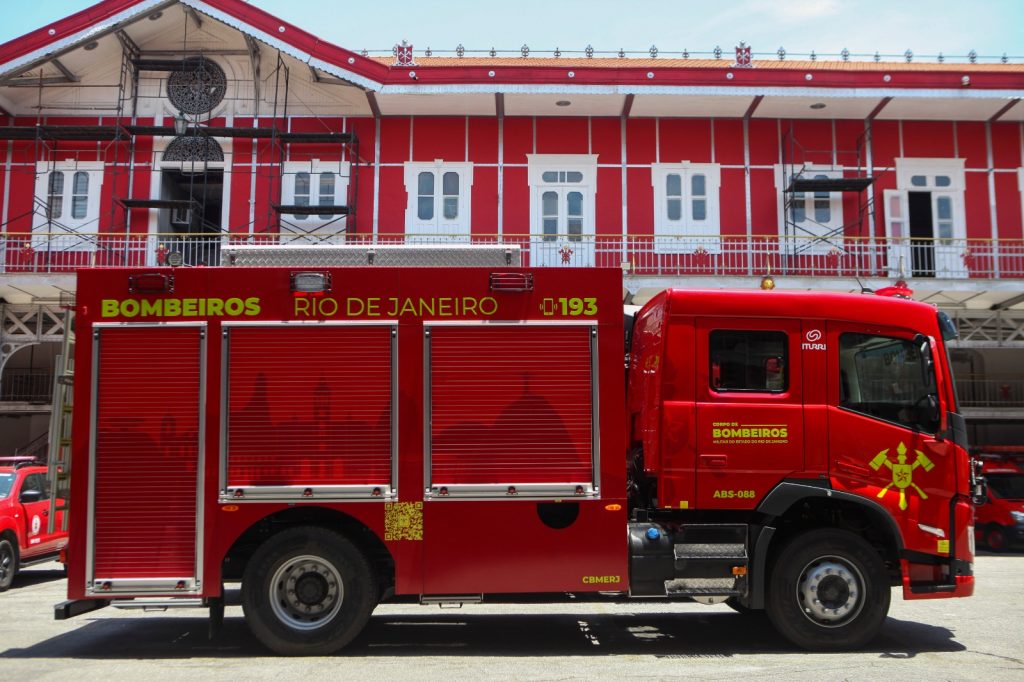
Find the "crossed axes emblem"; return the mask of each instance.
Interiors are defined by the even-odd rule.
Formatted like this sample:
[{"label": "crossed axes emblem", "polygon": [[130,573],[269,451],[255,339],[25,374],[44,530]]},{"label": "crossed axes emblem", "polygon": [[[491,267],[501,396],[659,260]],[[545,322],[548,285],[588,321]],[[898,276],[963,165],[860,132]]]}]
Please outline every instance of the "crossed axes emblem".
[{"label": "crossed axes emblem", "polygon": [[893,480],[878,493],[877,498],[883,498],[891,488],[896,487],[899,492],[899,509],[907,510],[906,489],[912,487],[918,494],[923,501],[929,498],[922,489],[912,482],[912,472],[919,467],[923,468],[926,473],[935,467],[933,462],[919,450],[915,450],[917,457],[913,464],[907,464],[907,448],[902,441],[896,449],[898,454],[897,463],[893,463],[888,457],[889,449],[885,449],[878,453],[869,463],[872,469],[877,471],[884,465],[892,471]]}]

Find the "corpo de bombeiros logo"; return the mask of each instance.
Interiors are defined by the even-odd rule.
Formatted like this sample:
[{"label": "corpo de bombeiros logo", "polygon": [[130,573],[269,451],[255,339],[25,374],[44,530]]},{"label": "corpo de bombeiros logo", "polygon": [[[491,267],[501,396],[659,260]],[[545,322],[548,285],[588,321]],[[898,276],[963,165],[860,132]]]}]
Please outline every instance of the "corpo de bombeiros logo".
[{"label": "corpo de bombeiros logo", "polygon": [[822,332],[818,329],[811,329],[806,332],[805,337],[805,341],[801,346],[803,350],[826,350],[826,344],[821,342],[822,336]]}]

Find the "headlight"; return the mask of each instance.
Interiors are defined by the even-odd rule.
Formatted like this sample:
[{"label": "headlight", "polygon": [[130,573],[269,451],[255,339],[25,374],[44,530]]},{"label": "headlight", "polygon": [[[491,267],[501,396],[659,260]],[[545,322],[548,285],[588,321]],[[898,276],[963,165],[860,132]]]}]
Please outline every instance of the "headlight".
[{"label": "headlight", "polygon": [[1011,511],[1010,513],[1012,517],[1017,524],[1024,524],[1024,512],[1018,511]]}]

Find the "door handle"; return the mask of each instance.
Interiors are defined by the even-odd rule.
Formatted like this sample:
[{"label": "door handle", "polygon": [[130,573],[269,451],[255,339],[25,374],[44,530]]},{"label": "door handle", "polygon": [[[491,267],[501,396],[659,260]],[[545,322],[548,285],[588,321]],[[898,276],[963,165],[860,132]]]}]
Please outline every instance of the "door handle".
[{"label": "door handle", "polygon": [[723,468],[727,466],[728,462],[728,457],[725,455],[701,455],[700,459],[702,466],[710,468]]},{"label": "door handle", "polygon": [[49,510],[45,509],[42,512],[43,516],[48,516],[49,514]]}]

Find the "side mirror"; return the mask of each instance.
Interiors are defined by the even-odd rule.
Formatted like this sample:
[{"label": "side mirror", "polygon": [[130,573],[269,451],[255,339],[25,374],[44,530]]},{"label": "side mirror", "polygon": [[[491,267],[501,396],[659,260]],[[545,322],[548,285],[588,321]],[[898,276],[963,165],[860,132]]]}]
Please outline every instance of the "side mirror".
[{"label": "side mirror", "polygon": [[42,500],[42,491],[36,490],[27,490],[20,493],[19,500],[22,503],[34,503]]},{"label": "side mirror", "polygon": [[922,334],[916,334],[913,341],[918,348],[921,358],[921,364],[922,380],[926,386],[932,385],[933,381],[934,360],[932,356],[930,339]]},{"label": "side mirror", "polygon": [[972,457],[970,461],[970,476],[971,498],[974,505],[979,506],[985,504],[989,501],[987,483],[982,473],[983,464],[981,460],[976,459]]}]

